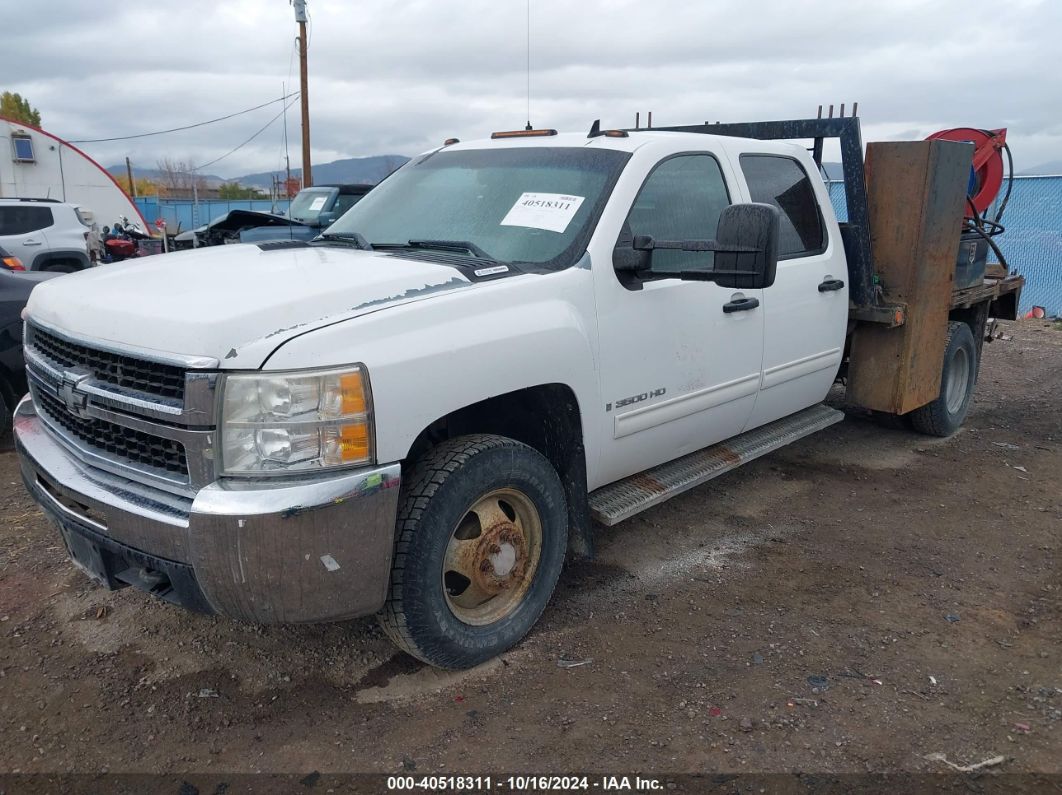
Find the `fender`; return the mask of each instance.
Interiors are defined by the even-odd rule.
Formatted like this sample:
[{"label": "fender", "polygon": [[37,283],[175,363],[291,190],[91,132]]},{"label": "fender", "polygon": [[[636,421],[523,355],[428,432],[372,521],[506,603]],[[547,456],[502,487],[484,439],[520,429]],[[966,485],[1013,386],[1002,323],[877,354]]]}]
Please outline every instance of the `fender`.
[{"label": "fender", "polygon": [[512,277],[472,290],[441,294],[427,301],[395,306],[297,336],[278,348],[262,367],[277,370],[357,363],[365,364],[369,375],[375,417],[377,461],[393,462],[405,459],[420,432],[438,418],[491,397],[546,383],[561,383],[573,390],[580,408],[588,470],[594,467],[592,435],[597,424],[586,412],[600,403],[597,377],[593,290],[589,268],[576,267],[555,273]]},{"label": "fender", "polygon": [[76,261],[80,269],[88,269],[91,265],[90,260],[85,252],[77,250],[52,250],[41,252],[35,256],[29,270],[38,271],[44,270],[49,263],[59,261]]}]

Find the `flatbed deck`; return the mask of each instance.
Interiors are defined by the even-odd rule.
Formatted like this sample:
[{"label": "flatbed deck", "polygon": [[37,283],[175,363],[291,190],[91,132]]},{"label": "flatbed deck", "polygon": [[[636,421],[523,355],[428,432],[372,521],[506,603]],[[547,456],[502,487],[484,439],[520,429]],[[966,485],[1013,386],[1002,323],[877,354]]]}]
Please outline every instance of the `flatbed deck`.
[{"label": "flatbed deck", "polygon": [[1019,275],[1012,275],[1001,278],[986,278],[981,285],[953,291],[951,301],[951,309],[965,309],[986,301],[994,301],[1005,295],[1013,294],[1021,290],[1025,283],[1024,277]]}]

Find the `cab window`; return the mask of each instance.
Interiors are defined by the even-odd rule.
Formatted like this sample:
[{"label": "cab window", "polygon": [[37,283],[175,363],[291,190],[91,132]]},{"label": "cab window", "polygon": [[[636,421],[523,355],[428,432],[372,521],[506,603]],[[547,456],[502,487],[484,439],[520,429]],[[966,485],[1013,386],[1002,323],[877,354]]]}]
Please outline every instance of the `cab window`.
[{"label": "cab window", "polygon": [[[726,184],[717,160],[710,153],[673,156],[659,164],[646,179],[629,213],[628,226],[633,236],[647,235],[659,240],[706,240],[715,238],[719,215],[731,203]],[[715,255],[711,252],[688,252],[669,250],[653,251],[652,270],[671,271],[682,269],[710,269]]]},{"label": "cab window", "polygon": [[807,173],[796,160],[784,156],[743,154],[740,158],[741,168],[749,188],[752,201],[771,204],[780,210],[779,258],[791,258],[820,253],[825,250],[825,235],[819,206]]}]

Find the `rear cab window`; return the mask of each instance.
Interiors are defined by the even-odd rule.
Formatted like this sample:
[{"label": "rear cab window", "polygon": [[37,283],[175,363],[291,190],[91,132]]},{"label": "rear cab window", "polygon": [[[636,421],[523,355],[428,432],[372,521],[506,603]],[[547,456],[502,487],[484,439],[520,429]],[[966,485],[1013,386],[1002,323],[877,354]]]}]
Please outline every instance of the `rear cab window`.
[{"label": "rear cab window", "polygon": [[823,253],[827,246],[827,237],[821,211],[809,176],[802,165],[795,159],[784,155],[744,153],[740,155],[740,165],[753,202],[771,204],[780,210],[779,259],[788,259]]}]

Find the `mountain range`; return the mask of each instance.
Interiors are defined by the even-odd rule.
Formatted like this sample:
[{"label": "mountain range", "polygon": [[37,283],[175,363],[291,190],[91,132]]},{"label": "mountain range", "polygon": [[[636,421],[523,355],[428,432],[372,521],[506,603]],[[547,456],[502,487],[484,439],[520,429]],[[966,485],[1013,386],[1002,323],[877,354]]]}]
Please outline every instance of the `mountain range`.
[{"label": "mountain range", "polygon": [[[348,183],[375,184],[409,160],[407,156],[390,154],[337,160],[327,163],[313,165],[314,182],[318,184],[344,184]],[[237,183],[246,187],[258,187],[268,191],[274,175],[284,176],[283,172],[270,171],[254,173],[227,179],[211,174],[201,175],[208,188],[214,188],[226,183]],[[143,178],[156,181],[161,179],[164,172],[156,168],[132,167],[134,178]],[[127,172],[124,163],[108,167],[107,171],[116,176],[125,176]],[[293,178],[301,178],[301,168],[290,171]]]}]

